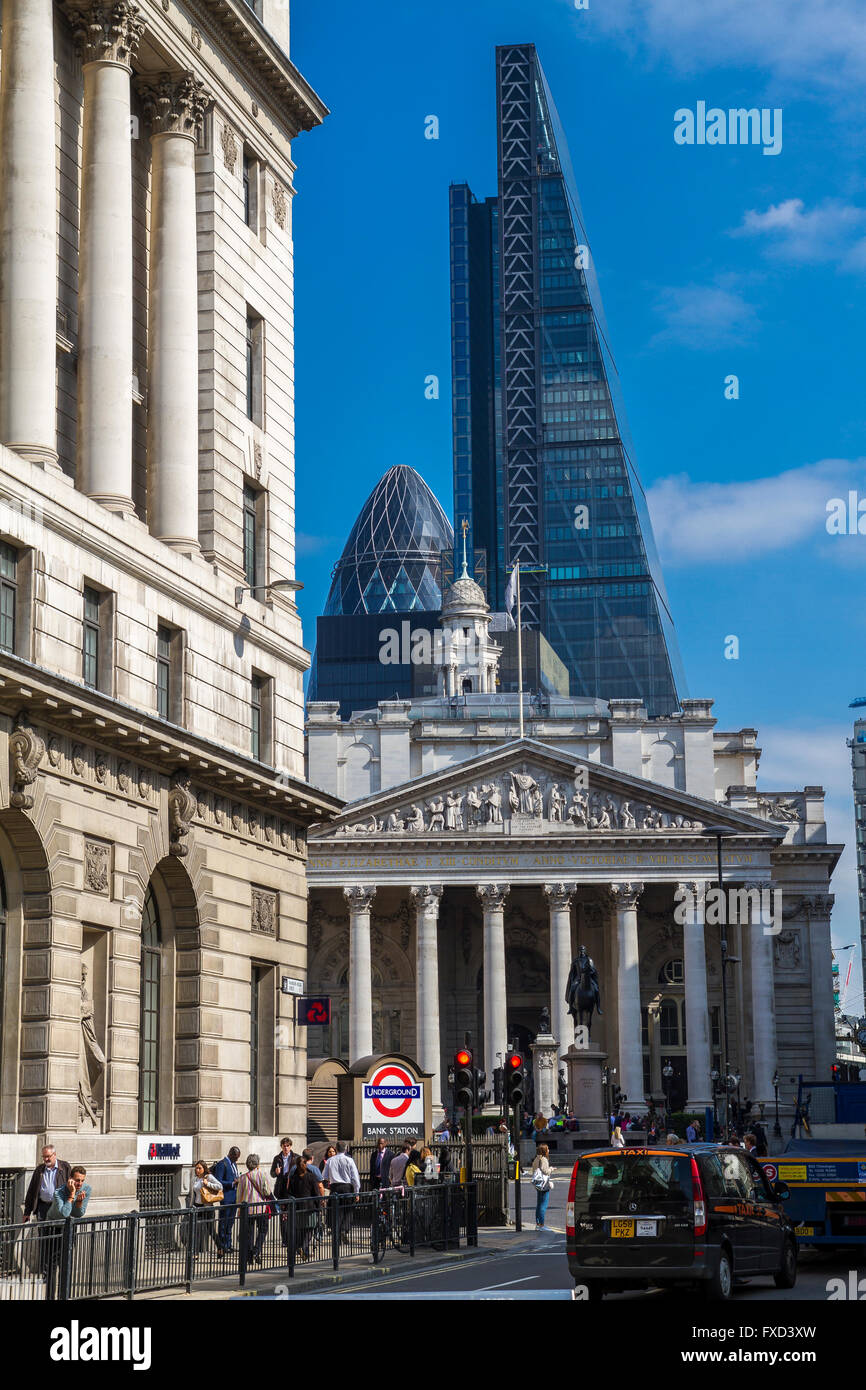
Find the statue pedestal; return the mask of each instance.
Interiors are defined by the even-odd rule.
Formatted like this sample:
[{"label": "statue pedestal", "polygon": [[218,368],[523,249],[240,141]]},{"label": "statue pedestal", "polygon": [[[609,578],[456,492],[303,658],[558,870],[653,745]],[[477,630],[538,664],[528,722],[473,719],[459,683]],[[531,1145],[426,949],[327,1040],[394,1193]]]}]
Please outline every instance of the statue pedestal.
[{"label": "statue pedestal", "polygon": [[567,1066],[569,1107],[580,1123],[580,1140],[607,1140],[609,1136],[608,1118],[605,1112],[602,1072],[608,1054],[598,1049],[578,1049],[572,1045],[561,1059]]},{"label": "statue pedestal", "polygon": [[530,1046],[533,1059],[533,1070],[535,1110],[546,1116],[552,1115],[554,1105],[558,1104],[558,1046],[555,1038],[549,1034],[539,1034],[536,1039]]}]

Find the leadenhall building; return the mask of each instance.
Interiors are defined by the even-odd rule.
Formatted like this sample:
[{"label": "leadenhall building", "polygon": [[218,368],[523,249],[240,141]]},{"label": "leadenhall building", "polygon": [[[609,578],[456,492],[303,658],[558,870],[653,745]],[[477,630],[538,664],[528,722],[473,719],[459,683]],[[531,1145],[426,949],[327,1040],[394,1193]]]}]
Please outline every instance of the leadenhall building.
[{"label": "leadenhall building", "polygon": [[[592,1022],[591,1047],[606,1056],[606,1075],[638,1113],[652,1101],[702,1112],[719,1089],[723,1033],[720,929],[709,909],[721,836],[724,887],[726,899],[742,907],[727,924],[728,1074],[740,1080],[734,1099],[772,1117],[776,1075],[783,1114],[791,1109],[798,1074],[829,1079],[835,1053],[829,883],[842,846],[827,843],[821,787],[758,790],[758,733],[718,729],[709,699],[684,699],[670,716],[649,718],[641,700],[525,695],[525,730],[520,737],[518,696],[496,693],[496,645],[486,637],[491,615],[483,592],[465,573],[443,596],[439,697],[386,701],[342,721],[337,702],[310,703],[307,720],[309,781],[348,803],[334,820],[309,832],[309,990],[332,998],[332,1021],[316,1051],[349,1062],[384,1050],[408,1053],[433,1075],[433,1104],[448,1104],[447,1061],[469,1031],[489,1077],[514,1038],[527,1051],[546,1006],[561,1056],[575,1039],[565,1000],[570,965],[583,945],[598,970],[603,1013]],[[706,889],[706,911],[678,911],[678,903],[699,903]]]},{"label": "leadenhall building", "polygon": [[304,973],[306,827],[337,807],[304,785],[302,678],[307,667],[295,592],[292,266],[293,138],[322,122],[327,110],[289,58],[289,17],[285,0],[3,1],[0,89],[0,908],[0,1221],[19,1219],[20,1181],[48,1140],[65,1160],[86,1164],[96,1213],[176,1200],[184,1163],[220,1157],[231,1143],[265,1153],[279,1134],[305,1132],[306,1059],[296,1046],[279,981]]}]

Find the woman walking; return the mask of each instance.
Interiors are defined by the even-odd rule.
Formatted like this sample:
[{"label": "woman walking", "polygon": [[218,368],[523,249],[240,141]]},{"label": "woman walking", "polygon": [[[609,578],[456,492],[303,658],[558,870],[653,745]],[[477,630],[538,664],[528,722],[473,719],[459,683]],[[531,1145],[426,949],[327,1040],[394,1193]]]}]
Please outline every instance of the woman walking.
[{"label": "woman walking", "polygon": [[536,1191],[536,1230],[545,1229],[545,1217],[553,1185],[553,1181],[549,1156],[549,1146],[545,1144],[540,1144],[530,1170],[532,1183]]},{"label": "woman walking", "polygon": [[222,1199],[223,1190],[219,1182],[210,1172],[209,1164],[200,1159],[194,1166],[194,1178],[189,1194],[188,1205],[194,1209],[194,1248],[197,1253],[201,1253],[206,1249],[211,1237],[218,1246],[215,1228],[215,1206]]},{"label": "woman walking", "polygon": [[293,1169],[289,1179],[289,1195],[295,1199],[295,1254],[303,1261],[308,1260],[310,1243],[318,1222],[320,1183],[309,1169],[305,1160],[300,1158]]}]

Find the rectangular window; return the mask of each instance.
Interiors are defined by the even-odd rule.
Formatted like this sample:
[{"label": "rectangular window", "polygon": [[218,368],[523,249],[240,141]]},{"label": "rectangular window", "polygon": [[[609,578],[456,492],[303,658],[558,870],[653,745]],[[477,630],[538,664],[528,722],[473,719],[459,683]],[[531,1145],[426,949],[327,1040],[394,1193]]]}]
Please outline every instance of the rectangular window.
[{"label": "rectangular window", "polygon": [[98,688],[99,682],[100,652],[100,609],[102,596],[98,591],[85,586],[83,592],[83,624],[82,677],[84,684],[93,688]]},{"label": "rectangular window", "polygon": [[263,347],[264,331],[263,320],[248,311],[246,321],[246,410],[247,418],[259,427],[263,427],[264,420],[263,397],[263,388],[264,374],[263,370],[264,354]]},{"label": "rectangular window", "polygon": [[264,967],[253,964],[251,979],[250,1065],[250,1134],[256,1134],[259,1129],[260,1110],[259,1091],[261,1075],[261,997],[263,978],[266,973]]},{"label": "rectangular window", "polygon": [[18,555],[16,550],[4,541],[0,546],[0,649],[14,653],[16,649],[16,611],[18,599]]},{"label": "rectangular window", "polygon": [[274,965],[252,962],[251,969],[250,1070],[250,1134],[273,1133],[276,1120],[275,1091],[276,1078],[274,1040],[277,1021],[275,989],[276,974]]},{"label": "rectangular window", "polygon": [[272,757],[273,700],[272,696],[273,682],[269,677],[254,674],[251,683],[251,755],[257,761],[270,763]]},{"label": "rectangular window", "polygon": [[247,585],[254,589],[260,582],[259,509],[258,501],[259,497],[258,491],[249,484],[245,484],[243,491],[243,555],[244,571]]},{"label": "rectangular window", "polygon": [[244,149],[242,170],[244,219],[246,225],[257,234],[259,230],[258,196],[259,190],[260,168],[259,162],[249,150]]},{"label": "rectangular window", "polygon": [[170,716],[170,706],[172,690],[171,653],[172,632],[167,628],[161,625],[157,630],[157,712],[160,718],[168,720]]}]

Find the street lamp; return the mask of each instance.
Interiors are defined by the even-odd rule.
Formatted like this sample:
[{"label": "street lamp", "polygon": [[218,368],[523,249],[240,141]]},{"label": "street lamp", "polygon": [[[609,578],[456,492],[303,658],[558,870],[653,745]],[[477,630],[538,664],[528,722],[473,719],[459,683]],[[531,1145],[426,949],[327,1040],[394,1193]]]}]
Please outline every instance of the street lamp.
[{"label": "street lamp", "polygon": [[710,825],[703,828],[702,835],[716,838],[717,851],[717,886],[719,891],[720,925],[720,943],[722,991],[723,1034],[722,1073],[725,1078],[725,1103],[724,1134],[727,1139],[730,1120],[729,1090],[727,1085],[729,1049],[728,1040],[727,966],[728,962],[727,943],[727,913],[722,895],[723,885],[722,840],[734,836],[737,832],[731,831],[728,826]]},{"label": "street lamp", "polygon": [[773,1089],[774,1087],[775,1108],[774,1138],[781,1140],[782,1136],[779,1119],[779,1088],[780,1080],[777,1067],[772,1080]]},{"label": "street lamp", "polygon": [[248,592],[254,594],[265,591],[268,595],[273,592],[286,592],[296,593],[304,589],[303,583],[289,579],[284,579],[265,584],[254,585],[235,586],[235,607],[240,606],[244,594]]},{"label": "street lamp", "polygon": [[662,1074],[664,1081],[666,1104],[666,1125],[670,1124],[671,1111],[670,1104],[670,1081],[674,1074],[674,1070],[668,1060],[662,1070]]},{"label": "street lamp", "polygon": [[711,1084],[712,1088],[713,1112],[713,1132],[715,1137],[718,1130],[717,1099],[719,1084],[720,1074],[717,1069],[713,1069],[710,1073]]}]

